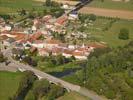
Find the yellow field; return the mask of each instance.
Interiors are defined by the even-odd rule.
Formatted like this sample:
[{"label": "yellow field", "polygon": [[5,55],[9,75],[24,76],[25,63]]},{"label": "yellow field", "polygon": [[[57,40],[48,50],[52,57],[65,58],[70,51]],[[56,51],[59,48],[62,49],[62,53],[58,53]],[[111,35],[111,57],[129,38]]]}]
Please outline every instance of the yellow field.
[{"label": "yellow field", "polygon": [[84,7],[78,11],[81,13],[90,14],[94,14],[100,16],[114,17],[125,19],[133,19],[133,12],[131,11],[118,10],[108,9],[103,8],[89,7]]}]

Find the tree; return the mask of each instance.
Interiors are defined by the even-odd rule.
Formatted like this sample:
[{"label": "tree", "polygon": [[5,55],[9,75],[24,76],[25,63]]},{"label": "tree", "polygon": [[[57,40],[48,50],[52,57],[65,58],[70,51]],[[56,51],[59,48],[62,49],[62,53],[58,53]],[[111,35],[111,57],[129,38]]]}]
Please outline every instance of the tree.
[{"label": "tree", "polygon": [[88,17],[88,15],[84,14],[79,14],[79,19],[81,22],[82,23],[86,22],[85,21]]},{"label": "tree", "polygon": [[31,56],[27,56],[22,60],[25,62],[29,64],[30,65],[35,66],[33,67],[37,66],[37,62],[30,57]]},{"label": "tree", "polygon": [[92,51],[88,57],[88,59],[92,58],[94,56],[97,58],[102,55],[111,51],[111,48],[107,47],[108,48],[96,48],[93,53]]},{"label": "tree", "polygon": [[24,74],[24,75],[19,83],[19,87],[16,93],[13,97],[12,100],[24,100],[24,99],[26,95],[29,90],[29,88],[30,90],[34,82],[37,78],[33,72],[29,71],[25,71]]},{"label": "tree", "polygon": [[119,40],[120,39],[126,40],[129,39],[129,30],[125,28],[121,28],[123,29],[120,29],[120,32],[118,38],[119,36]]},{"label": "tree", "polygon": [[90,20],[95,21],[96,19],[96,15],[92,14],[90,14],[89,17]]},{"label": "tree", "polygon": [[48,95],[48,100],[54,100],[59,97],[63,95],[64,95],[65,91],[63,88],[57,85],[52,84],[51,87],[51,88]]},{"label": "tree", "polygon": [[0,53],[0,63],[5,61],[6,59],[2,53]]},{"label": "tree", "polygon": [[57,64],[58,65],[64,64],[65,61],[65,57],[60,54],[59,55],[58,54],[56,58]]},{"label": "tree", "polygon": [[37,81],[33,84],[35,84],[33,90],[34,95],[36,99],[38,99],[46,95],[47,95],[50,90],[50,83],[46,80],[40,80],[38,81]]},{"label": "tree", "polygon": [[51,0],[46,0],[45,4],[47,5],[45,6],[51,6]]}]

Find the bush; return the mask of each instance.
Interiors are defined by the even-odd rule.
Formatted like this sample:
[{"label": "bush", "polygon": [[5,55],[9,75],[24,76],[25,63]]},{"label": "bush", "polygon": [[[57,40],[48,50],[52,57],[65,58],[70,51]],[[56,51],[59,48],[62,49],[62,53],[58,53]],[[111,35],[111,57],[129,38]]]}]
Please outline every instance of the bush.
[{"label": "bush", "polygon": [[116,95],[114,91],[110,89],[109,90],[105,92],[106,97],[110,99],[114,99]]},{"label": "bush", "polygon": [[89,17],[90,20],[95,21],[96,19],[96,15],[92,14],[90,14]]},{"label": "bush", "polygon": [[55,85],[51,85],[51,88],[48,95],[48,100],[54,100],[59,97],[64,95],[65,92],[63,88],[59,86]]},{"label": "bush", "polygon": [[19,84],[19,87],[16,93],[12,98],[12,100],[19,100],[21,98],[23,100],[28,92],[29,90],[29,88],[30,90],[34,82],[37,78],[33,72],[29,71],[25,71],[24,74],[24,75],[21,80]]},{"label": "bush", "polygon": [[122,28],[121,30],[120,28],[119,39],[121,39],[125,40],[129,39],[129,30],[124,28]]},{"label": "bush", "polygon": [[0,63],[3,62],[7,61],[6,60],[6,58],[2,55],[4,54],[0,53]]},{"label": "bush", "polygon": [[50,83],[46,80],[38,80],[40,81],[36,81],[34,84],[33,92],[36,99],[37,99],[44,96],[48,94],[50,89]]}]

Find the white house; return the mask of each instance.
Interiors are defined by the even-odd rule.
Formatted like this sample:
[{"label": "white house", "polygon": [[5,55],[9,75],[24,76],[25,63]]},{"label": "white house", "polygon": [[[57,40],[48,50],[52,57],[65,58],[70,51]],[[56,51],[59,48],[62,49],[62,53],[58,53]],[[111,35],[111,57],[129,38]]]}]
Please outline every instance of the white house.
[{"label": "white house", "polygon": [[84,52],[75,52],[74,50],[73,55],[74,57],[79,60],[86,60],[87,58],[88,57],[84,54],[82,53]]},{"label": "white house", "polygon": [[50,39],[46,40],[46,41],[44,45],[45,48],[53,49],[51,48],[56,47],[61,43],[59,40]]},{"label": "white house", "polygon": [[38,40],[34,41],[31,45],[34,47],[39,48],[44,48],[44,41],[40,40]]},{"label": "white house", "polygon": [[5,28],[5,30],[9,31],[13,28],[9,25],[6,25]]},{"label": "white house", "polygon": [[64,49],[62,55],[66,57],[66,58],[70,58],[72,55],[72,50],[66,49]]}]

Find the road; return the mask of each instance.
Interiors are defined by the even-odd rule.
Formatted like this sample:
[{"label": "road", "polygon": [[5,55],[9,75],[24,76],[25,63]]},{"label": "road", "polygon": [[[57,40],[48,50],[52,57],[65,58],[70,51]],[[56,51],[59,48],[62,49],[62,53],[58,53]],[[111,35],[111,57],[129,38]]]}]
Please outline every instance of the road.
[{"label": "road", "polygon": [[36,75],[40,78],[42,79],[43,78],[48,80],[53,83],[60,85],[65,88],[72,91],[78,92],[80,94],[90,98],[90,99],[95,100],[108,100],[104,97],[100,96],[93,92],[83,88],[77,85],[75,85],[60,79],[46,73],[36,69],[31,66],[24,64],[14,60],[11,56],[12,54],[11,50],[13,47],[13,46],[5,50],[2,50],[3,53],[5,57],[7,57],[10,62],[11,60],[11,63],[7,66],[4,67],[6,68],[2,68],[1,63],[0,66],[0,70],[3,70],[14,71],[18,69],[25,70],[29,70],[35,73],[35,75]]}]

